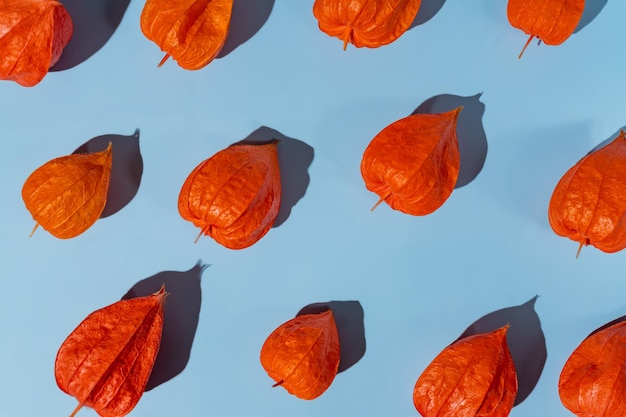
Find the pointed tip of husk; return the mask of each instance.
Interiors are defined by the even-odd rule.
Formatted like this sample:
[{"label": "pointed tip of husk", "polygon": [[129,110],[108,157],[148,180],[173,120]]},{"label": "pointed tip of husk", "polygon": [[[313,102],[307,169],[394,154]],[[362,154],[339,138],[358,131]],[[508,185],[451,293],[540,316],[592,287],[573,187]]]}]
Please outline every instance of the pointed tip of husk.
[{"label": "pointed tip of husk", "polygon": [[[246,143],[248,142],[241,142],[238,144],[245,145],[250,145],[263,147],[270,148],[277,148],[278,144],[281,142],[280,139],[273,138],[271,139],[272,140],[255,143],[255,142]],[[237,142],[236,144],[233,145],[237,145]]]},{"label": "pointed tip of husk", "polygon": [[153,295],[157,297],[158,303],[162,305],[165,303],[165,299],[171,294],[165,289],[165,284],[163,283],[160,289],[155,293]]},{"label": "pointed tip of husk", "polygon": [[165,286],[165,282],[164,284],[163,282],[159,290],[152,295],[159,296],[165,297],[169,294],[166,290]]},{"label": "pointed tip of husk", "polygon": [[110,167],[112,163],[113,152],[112,151],[112,141],[109,141],[107,148],[102,151],[98,152],[100,156],[99,160],[102,164]]},{"label": "pointed tip of husk", "polygon": [[327,316],[330,318],[334,318],[334,313],[330,307],[328,307],[328,309],[323,311],[318,314],[321,316]]}]

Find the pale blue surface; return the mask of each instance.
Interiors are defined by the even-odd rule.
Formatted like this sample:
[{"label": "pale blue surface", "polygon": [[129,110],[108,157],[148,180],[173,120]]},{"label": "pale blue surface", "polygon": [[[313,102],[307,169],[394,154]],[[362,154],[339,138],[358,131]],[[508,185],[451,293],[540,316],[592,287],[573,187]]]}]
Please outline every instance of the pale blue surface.
[{"label": "pale blue surface", "polygon": [[[9,82],[0,83],[0,116],[5,159],[0,166],[0,228],[3,238],[3,300],[0,304],[0,326],[3,336],[0,351],[0,416],[69,415],[77,402],[57,388],[53,373],[54,358],[62,341],[88,313],[118,300],[134,283],[164,270],[187,271],[200,260],[211,265],[202,277],[202,309],[189,363],[181,374],[144,395],[132,416],[418,416],[412,404],[413,384],[427,364],[471,323],[489,312],[523,303],[539,294],[535,307],[547,339],[548,359],[536,389],[510,415],[570,417],[557,396],[558,375],[569,354],[591,330],[625,313],[624,284],[625,253],[605,254],[589,246],[576,261],[577,244],[554,234],[547,223],[547,203],[558,178],[583,155],[626,125],[623,24],[626,2],[609,1],[596,18],[559,47],[531,44],[520,61],[517,56],[528,36],[508,25],[505,0],[448,0],[432,19],[408,31],[396,43],[374,50],[347,48],[318,30],[310,1],[277,0],[266,23],[251,39],[200,71],[187,72],[171,61],[157,70],[162,54],[139,30],[142,3],[133,0],[112,38],[88,60],[69,70],[52,73],[30,90]],[[262,126],[267,126],[315,148],[308,189],[287,220],[251,248],[231,252],[205,237],[193,245],[198,230],[179,217],[176,204],[179,190],[188,173],[204,159]],[[377,197],[365,189],[358,169],[362,153],[373,136],[389,123],[407,115],[427,99],[440,94],[471,96],[481,93],[488,150],[485,166],[473,182],[455,191],[443,207],[434,214],[417,219],[382,206],[369,212]],[[109,133],[129,135],[139,127],[144,168],[141,187],[130,204],[73,240],[59,241],[41,229],[29,240],[33,222],[21,200],[21,187],[30,172],[48,160],[73,151],[90,138]],[[337,377],[330,389],[314,402],[301,401],[272,385],[257,359],[262,343],[272,330],[308,304],[331,300],[358,300],[363,307],[367,351],[360,361]],[[85,408],[78,415],[96,416]]]}]

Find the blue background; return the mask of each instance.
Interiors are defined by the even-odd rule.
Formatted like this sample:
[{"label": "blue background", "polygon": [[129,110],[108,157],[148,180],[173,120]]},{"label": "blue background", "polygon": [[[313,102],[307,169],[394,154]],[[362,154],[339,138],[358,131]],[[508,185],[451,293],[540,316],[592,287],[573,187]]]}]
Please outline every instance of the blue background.
[{"label": "blue background", "polygon": [[[415,25],[394,43],[377,49],[342,48],[342,42],[319,31],[310,1],[236,1],[230,40],[222,56],[200,71],[184,71],[172,61],[157,69],[163,53],[140,32],[141,1],[111,11],[112,3],[102,0],[81,14],[83,52],[31,89],[6,81],[0,83],[0,116],[4,158],[0,168],[3,300],[0,304],[0,387],[0,416],[69,415],[77,401],[57,388],[53,373],[54,357],[63,340],[88,313],[119,300],[135,284],[158,273],[175,282],[173,270],[192,282],[180,292],[196,300],[188,322],[175,325],[196,333],[185,370],[146,393],[131,416],[275,416],[417,416],[412,400],[414,382],[433,358],[477,319],[501,309],[521,305],[539,295],[533,307],[540,320],[548,353],[544,369],[533,392],[510,413],[512,417],[545,415],[561,417],[572,415],[560,403],[557,388],[559,373],[568,356],[592,330],[626,313],[624,282],[625,253],[606,254],[587,246],[576,260],[577,243],[553,234],[547,220],[548,200],[559,178],[588,151],[615,135],[625,123],[623,20],[626,2],[590,0],[581,26],[564,44],[554,47],[532,43],[520,61],[517,56],[528,36],[508,24],[505,1],[425,0]],[[227,250],[205,236],[193,245],[198,230],[178,216],[177,197],[185,178],[198,163],[236,141],[265,135],[283,135],[289,152],[281,151],[291,204],[280,223],[255,245],[242,251]],[[470,177],[436,213],[414,218],[382,205],[370,212],[378,197],[365,189],[358,167],[368,142],[385,126],[415,111],[426,101],[432,111],[463,101],[470,110],[458,137],[469,149],[460,156]],[[138,128],[143,170],[137,193],[129,203],[73,240],[57,240],[41,228],[29,239],[33,222],[21,199],[21,186],[30,173],[48,160],[68,154],[92,138],[105,134],[130,135]],[[362,309],[365,340],[351,340],[366,351],[353,365],[338,375],[329,390],[313,402],[300,400],[273,385],[259,363],[259,349],[270,332],[310,303],[356,300]],[[95,416],[94,410],[83,409],[78,415]],[[211,265],[200,273],[196,263]],[[477,154],[469,166],[465,155]]]}]

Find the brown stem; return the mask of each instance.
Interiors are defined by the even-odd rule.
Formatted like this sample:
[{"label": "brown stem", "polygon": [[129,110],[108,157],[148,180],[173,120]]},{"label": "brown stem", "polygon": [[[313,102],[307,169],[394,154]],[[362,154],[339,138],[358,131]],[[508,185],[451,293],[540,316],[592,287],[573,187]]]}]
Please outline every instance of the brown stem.
[{"label": "brown stem", "polygon": [[378,202],[369,210],[373,211],[384,201],[391,196],[392,192],[389,190],[385,190],[387,191],[385,195],[379,198]]},{"label": "brown stem", "polygon": [[70,417],[74,417],[77,413],[83,406],[83,404],[81,403],[79,403],[70,416]]},{"label": "brown stem", "polygon": [[194,244],[196,244],[201,236],[204,234],[204,229],[201,229],[198,235],[194,241]]},{"label": "brown stem", "polygon": [[29,238],[31,238],[39,226],[39,223],[36,223],[29,236]]},{"label": "brown stem", "polygon": [[351,37],[352,31],[352,29],[350,29],[346,31],[345,34],[343,41],[343,50],[346,51],[348,42]]},{"label": "brown stem", "polygon": [[168,59],[170,56],[170,54],[166,54],[162,60],[160,62],[157,67],[161,67]]},{"label": "brown stem", "polygon": [[210,224],[208,225],[207,225],[201,229],[198,235],[194,241],[194,244],[197,243],[200,238],[203,234],[205,235],[209,235],[211,232],[212,225]]},{"label": "brown stem", "polygon": [[588,242],[587,238],[586,240],[582,242],[581,241],[576,254],[576,259],[578,259],[580,253],[583,246],[589,243]]},{"label": "brown stem", "polygon": [[531,34],[529,38],[525,44],[523,48],[518,57],[518,59],[521,59],[522,56],[527,47],[530,43],[534,37],[534,36],[536,36]]},{"label": "brown stem", "polygon": [[380,198],[377,202],[370,210],[373,211],[384,201],[384,198]]},{"label": "brown stem", "polygon": [[282,385],[284,382],[285,381],[281,379],[279,382],[275,383],[272,387],[276,387]]}]

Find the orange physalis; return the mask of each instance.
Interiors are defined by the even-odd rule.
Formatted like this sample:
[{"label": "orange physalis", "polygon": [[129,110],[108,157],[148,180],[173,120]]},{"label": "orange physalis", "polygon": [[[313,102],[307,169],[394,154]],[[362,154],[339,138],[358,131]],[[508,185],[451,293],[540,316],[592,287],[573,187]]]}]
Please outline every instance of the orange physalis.
[{"label": "orange physalis", "polygon": [[588,154],[565,173],[556,186],[549,203],[548,214],[550,224],[555,233],[580,243],[578,253],[583,245],[592,245],[604,252],[610,253],[620,251],[626,247],[626,134],[622,130],[616,139],[605,146]]},{"label": "orange physalis", "polygon": [[297,316],[278,327],[266,340],[261,349],[260,360],[263,367],[271,378],[277,383],[273,386],[282,386],[291,394],[299,398],[307,400],[315,399],[324,393],[332,383],[337,373],[340,359],[340,349],[338,333],[332,309],[321,313]]},{"label": "orange physalis", "polygon": [[440,114],[414,114],[392,123],[375,136],[366,149],[361,162],[361,173],[367,189],[377,194],[381,198],[374,207],[384,201],[392,208],[413,215],[425,215],[433,212],[441,206],[451,194],[457,181],[460,165],[460,156],[456,131],[457,118],[462,107]]},{"label": "orange physalis", "polygon": [[491,332],[469,336],[455,342],[443,350],[424,371],[416,382],[413,395],[414,404],[419,413],[424,417],[459,416],[474,416],[507,417],[514,404],[518,389],[516,372],[506,339],[507,326]]},{"label": "orange physalis", "polygon": [[421,0],[314,0],[313,13],[318,21],[319,29],[329,35],[343,40],[343,50],[350,43],[357,47],[363,47],[376,48],[393,42],[409,29],[415,18],[420,7]]},{"label": "orange physalis", "polygon": [[142,396],[159,350],[162,334],[164,301],[166,294],[163,286],[159,291],[149,296],[119,301],[92,313],[79,324],[63,343],[58,352],[55,363],[55,378],[60,389],[76,398],[80,402],[70,417],[73,417],[83,406],[92,407],[101,417],[122,417],[130,413]]},{"label": "orange physalis", "polygon": [[36,85],[44,78],[48,71],[59,59],[65,47],[69,42],[73,34],[73,25],[71,17],[61,3],[56,0],[0,0],[0,66],[0,79],[14,81],[23,86],[30,87]]},{"label": "orange physalis", "polygon": [[507,14],[510,24],[530,35],[519,56],[520,58],[531,41],[535,36],[548,45],[558,45],[564,42],[575,30],[583,14],[585,0],[509,0],[507,8]]},{"label": "orange physalis", "polygon": [[78,236],[94,224],[102,213],[106,204],[111,173],[112,159],[112,147],[110,143],[106,150],[89,154],[74,154],[61,157],[51,160],[34,171],[27,179],[22,189],[22,196],[24,203],[36,222],[31,236],[39,225],[56,237],[66,239]]},{"label": "orange physalis", "polygon": [[626,321],[621,320],[591,334],[576,348],[565,364],[560,376],[558,387],[561,400],[564,406],[579,417],[623,417],[626,413],[626,380],[625,376],[626,354]]},{"label": "orange physalis", "polygon": [[158,45],[166,54],[159,64],[160,67],[170,56],[183,68],[189,70],[197,70],[207,65],[218,55],[224,44],[228,34],[234,0],[147,0],[142,11],[140,22],[143,34]]},{"label": "orange physalis", "polygon": [[279,212],[281,197],[281,183],[277,149],[278,140],[265,144],[235,144],[217,153],[197,166],[186,179],[179,194],[178,207],[181,216],[201,229],[199,236],[203,234],[210,236],[220,244],[231,249],[241,249],[252,245],[262,238],[271,228]]}]

